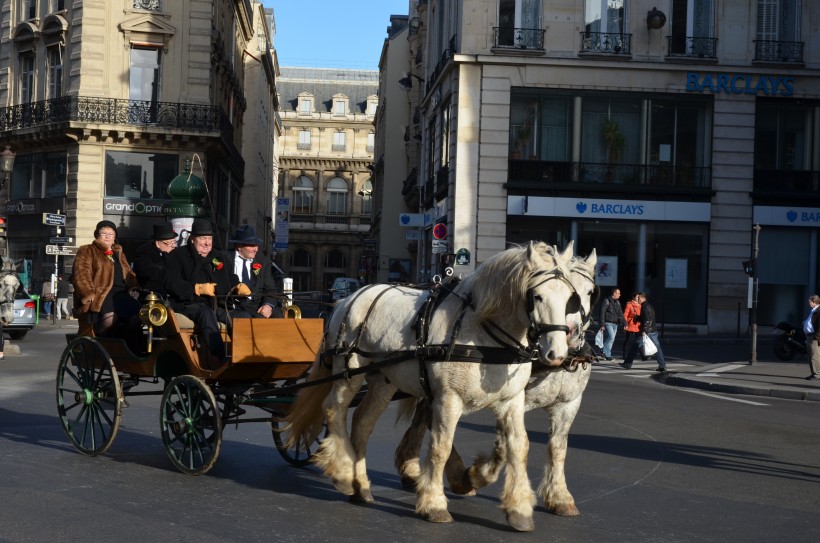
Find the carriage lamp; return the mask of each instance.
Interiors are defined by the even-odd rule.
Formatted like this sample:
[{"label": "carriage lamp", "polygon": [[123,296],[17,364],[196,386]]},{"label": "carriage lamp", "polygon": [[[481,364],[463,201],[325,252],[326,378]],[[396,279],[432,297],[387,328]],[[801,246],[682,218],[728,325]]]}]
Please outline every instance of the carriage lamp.
[{"label": "carriage lamp", "polygon": [[648,29],[653,29],[657,30],[662,28],[666,22],[666,15],[655,7],[647,13],[647,25]]},{"label": "carriage lamp", "polygon": [[4,151],[0,155],[0,170],[3,174],[0,180],[0,191],[9,182],[13,169],[16,153],[11,150],[9,145],[6,145]]}]

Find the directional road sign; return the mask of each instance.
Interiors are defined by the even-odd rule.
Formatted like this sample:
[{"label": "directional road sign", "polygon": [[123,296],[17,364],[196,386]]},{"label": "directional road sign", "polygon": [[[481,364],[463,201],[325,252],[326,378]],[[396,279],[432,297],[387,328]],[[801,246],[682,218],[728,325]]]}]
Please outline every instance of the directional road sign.
[{"label": "directional road sign", "polygon": [[51,237],[50,239],[50,243],[55,244],[65,244],[73,242],[73,238],[71,237],[59,236],[61,237]]},{"label": "directional road sign", "polygon": [[53,226],[64,226],[66,223],[66,217],[65,215],[49,213],[43,213],[43,224]]},{"label": "directional road sign", "polygon": [[76,253],[76,248],[72,247],[68,247],[57,245],[46,245],[46,255],[56,255],[65,256],[72,255]]}]

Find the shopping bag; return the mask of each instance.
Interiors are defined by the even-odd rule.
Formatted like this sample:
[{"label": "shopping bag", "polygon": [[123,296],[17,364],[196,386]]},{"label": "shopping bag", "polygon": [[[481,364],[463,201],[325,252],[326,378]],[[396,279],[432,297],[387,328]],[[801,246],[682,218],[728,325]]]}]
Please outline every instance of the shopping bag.
[{"label": "shopping bag", "polygon": [[604,346],[604,332],[603,330],[599,330],[596,335],[595,338],[595,345],[599,348],[603,348]]},{"label": "shopping bag", "polygon": [[648,336],[643,336],[641,347],[641,352],[644,357],[649,357],[657,353],[657,348],[652,340]]}]

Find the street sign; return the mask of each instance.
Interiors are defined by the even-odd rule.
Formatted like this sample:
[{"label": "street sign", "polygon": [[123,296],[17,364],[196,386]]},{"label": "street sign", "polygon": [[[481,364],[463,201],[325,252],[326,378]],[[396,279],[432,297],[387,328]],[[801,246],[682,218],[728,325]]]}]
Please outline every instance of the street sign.
[{"label": "street sign", "polygon": [[64,215],[49,213],[43,213],[43,224],[51,226],[64,226],[66,223],[66,216]]},{"label": "street sign", "polygon": [[432,254],[440,254],[447,253],[447,240],[433,239],[432,242]]},{"label": "street sign", "polygon": [[72,237],[66,237],[63,236],[59,237],[51,237],[50,239],[50,243],[55,244],[65,244],[70,243],[74,240],[73,239]]},{"label": "street sign", "polygon": [[46,245],[46,255],[54,255],[65,256],[74,255],[76,252],[76,248],[72,247],[68,247],[57,245]]},{"label": "street sign", "polygon": [[433,237],[438,240],[442,240],[446,239],[447,235],[447,228],[446,224],[442,223],[437,223],[433,228]]}]

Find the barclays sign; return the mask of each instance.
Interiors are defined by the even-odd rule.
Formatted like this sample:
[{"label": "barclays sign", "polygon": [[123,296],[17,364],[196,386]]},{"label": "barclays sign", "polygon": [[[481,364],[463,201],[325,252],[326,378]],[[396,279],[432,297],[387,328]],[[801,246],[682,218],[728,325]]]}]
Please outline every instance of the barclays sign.
[{"label": "barclays sign", "polygon": [[794,78],[790,76],[781,76],[710,73],[687,72],[685,90],[689,92],[709,92],[713,94],[723,93],[728,94],[737,94],[775,96],[792,96],[794,92]]},{"label": "barclays sign", "polygon": [[754,218],[752,222],[766,226],[785,226],[808,227],[815,227],[820,226],[820,209],[814,208],[803,208],[779,206],[755,206],[753,214]]}]

